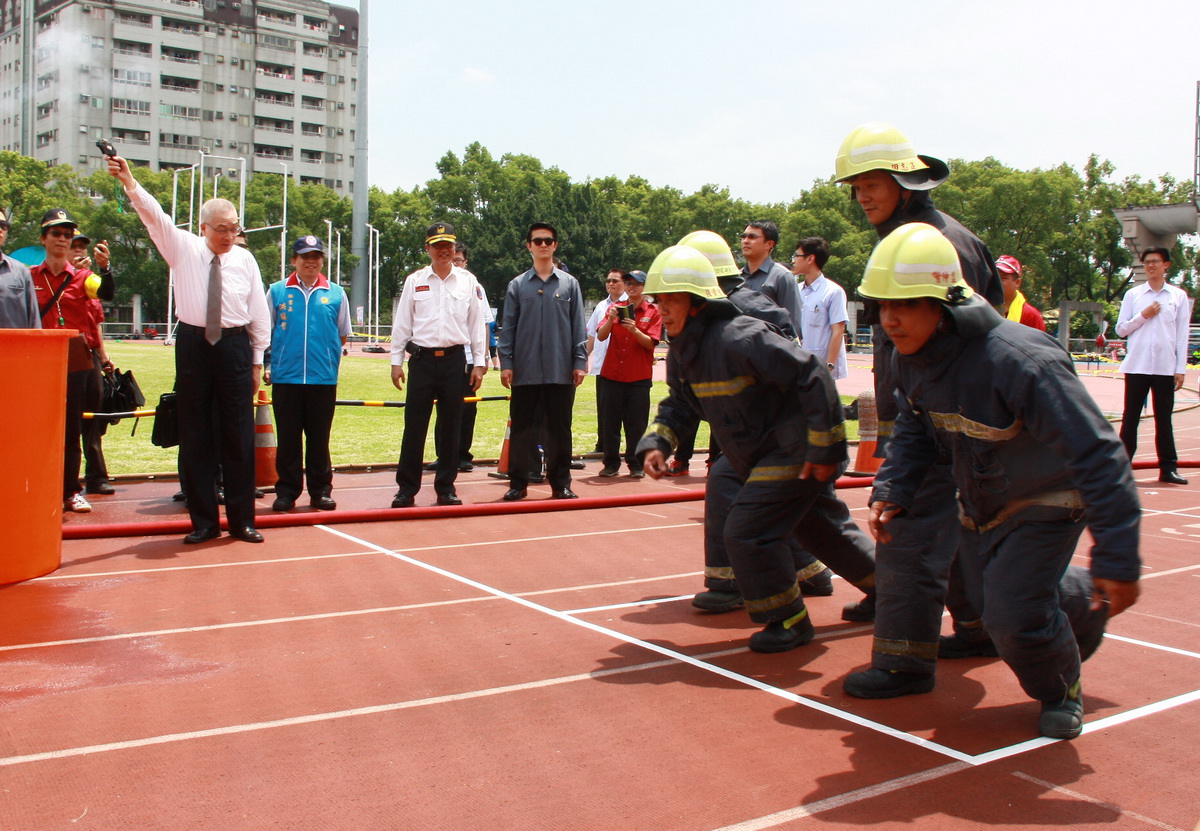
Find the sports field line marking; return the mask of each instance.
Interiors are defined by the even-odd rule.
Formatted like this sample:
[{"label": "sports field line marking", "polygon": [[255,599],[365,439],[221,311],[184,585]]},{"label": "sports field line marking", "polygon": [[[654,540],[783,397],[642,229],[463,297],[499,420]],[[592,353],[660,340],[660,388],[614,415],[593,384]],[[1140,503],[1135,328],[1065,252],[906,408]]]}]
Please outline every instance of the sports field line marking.
[{"label": "sports field line marking", "polygon": [[1200,628],[1200,623],[1188,621],[1158,615],[1154,615],[1134,609],[1126,610],[1129,614],[1139,617],[1160,621],[1177,625],[1181,625]]},{"label": "sports field line marking", "polygon": [[1109,808],[1119,815],[1140,821],[1165,831],[1185,831],[1179,828],[1133,811],[1125,810],[1118,805],[1101,800],[1082,793],[1018,771],[1013,771],[1013,776],[1047,789],[1049,791],[1083,801],[1100,807]]},{"label": "sports field line marking", "polygon": [[968,763],[953,762],[942,766],[919,772],[800,806],[720,828],[714,831],[758,831],[847,806],[939,779],[972,768]]},{"label": "sports field line marking", "polygon": [[[343,557],[363,556],[379,552],[373,550],[340,554],[268,559],[225,563],[218,563],[79,574],[52,574],[26,582],[31,585],[41,581],[80,579],[201,569],[222,568],[249,565],[267,565],[280,562],[295,562]],[[428,546],[406,549],[413,552],[423,552],[502,545],[531,542],[540,542],[575,538],[691,528],[703,529],[698,522],[634,528],[616,529],[517,539],[506,539]],[[316,528],[321,528],[326,526],[310,526]],[[71,565],[69,560],[64,566]]]},{"label": "sports field line marking", "polygon": [[345,533],[333,527],[319,525],[315,527],[355,543],[371,547],[388,556],[513,602],[556,619],[653,652],[833,717],[923,748],[959,761],[970,762],[972,757],[954,749],[852,714],[749,677],[700,660],[688,655],[567,614],[408,556]]},{"label": "sports field line marking", "polygon": [[[42,642],[0,645],[0,653],[34,649],[79,645],[154,637],[196,633],[270,625],[303,622],[455,605],[466,603],[498,600],[496,596],[489,595],[425,603],[351,610],[274,618],[190,627],[120,633],[110,635]],[[669,579],[698,576],[697,572],[659,577],[639,578],[624,581],[583,585],[518,593],[520,596],[538,596],[659,581]],[[378,552],[370,551],[363,554],[374,554]]]},{"label": "sports field line marking", "polygon": [[1147,579],[1165,576],[1192,571],[1200,570],[1200,564],[1195,564],[1167,570],[1142,574],[1139,579],[1143,581]]},{"label": "sports field line marking", "polygon": [[1122,642],[1189,657],[1200,659],[1200,653],[1154,643],[1122,636],[1106,633],[1104,638]]}]

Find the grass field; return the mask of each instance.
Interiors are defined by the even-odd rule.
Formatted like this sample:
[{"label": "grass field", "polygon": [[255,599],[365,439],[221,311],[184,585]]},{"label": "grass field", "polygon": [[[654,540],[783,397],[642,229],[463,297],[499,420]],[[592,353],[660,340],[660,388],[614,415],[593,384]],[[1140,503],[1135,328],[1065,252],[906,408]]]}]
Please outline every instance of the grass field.
[{"label": "grass field", "polygon": [[[331,436],[331,453],[334,464],[396,464],[403,426],[402,408],[361,407],[338,407]],[[176,470],[176,450],[157,448],[150,443],[150,421],[145,420],[131,437],[132,422],[125,421],[110,427],[103,443],[110,472],[116,474],[167,472]],[[174,381],[174,350],[158,341],[108,342],[106,351],[119,369],[132,369],[151,408],[161,393],[171,391]],[[387,356],[363,355],[353,343],[350,355],[342,360],[338,390],[338,399],[402,401],[404,396],[390,381],[390,364]],[[479,403],[473,452],[477,458],[497,458],[500,452],[509,409],[506,400]],[[576,454],[593,451],[596,441],[595,377],[589,376],[577,391],[573,423],[573,443]],[[496,370],[485,375],[481,396],[506,395]],[[655,383],[652,392],[652,408],[666,393],[666,383]],[[708,447],[708,426],[702,423],[696,446]],[[427,440],[426,459],[434,459],[432,427]]]}]

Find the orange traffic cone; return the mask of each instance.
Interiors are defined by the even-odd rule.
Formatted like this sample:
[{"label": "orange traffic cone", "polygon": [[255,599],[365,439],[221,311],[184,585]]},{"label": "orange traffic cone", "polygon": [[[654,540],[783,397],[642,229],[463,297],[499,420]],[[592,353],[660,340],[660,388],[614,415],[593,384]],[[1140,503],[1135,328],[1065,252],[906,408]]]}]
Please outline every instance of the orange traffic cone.
[{"label": "orange traffic cone", "polygon": [[489,472],[488,475],[494,478],[505,479],[509,478],[508,472],[511,431],[511,419],[508,419],[496,472]]},{"label": "orange traffic cone", "polygon": [[865,390],[858,395],[859,431],[859,440],[856,458],[850,474],[866,476],[872,475],[879,470],[882,460],[875,457],[878,438],[878,417],[875,396],[873,390]]},{"label": "orange traffic cone", "polygon": [[259,389],[255,406],[255,483],[257,487],[273,487],[278,479],[276,467],[277,442],[266,392]]}]

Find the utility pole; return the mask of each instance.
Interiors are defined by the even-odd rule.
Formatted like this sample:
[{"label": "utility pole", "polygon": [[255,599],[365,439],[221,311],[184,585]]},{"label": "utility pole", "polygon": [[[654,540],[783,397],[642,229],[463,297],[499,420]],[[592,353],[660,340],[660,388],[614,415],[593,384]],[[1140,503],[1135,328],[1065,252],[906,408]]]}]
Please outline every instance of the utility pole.
[{"label": "utility pole", "polygon": [[359,52],[358,81],[358,96],[356,108],[355,160],[353,176],[354,188],[351,233],[351,251],[358,258],[352,277],[350,297],[353,317],[357,317],[357,311],[367,305],[369,281],[367,250],[368,243],[369,194],[367,154],[368,144],[367,138],[368,124],[367,110],[368,90],[368,47],[369,43],[368,0],[360,0],[358,48]]}]

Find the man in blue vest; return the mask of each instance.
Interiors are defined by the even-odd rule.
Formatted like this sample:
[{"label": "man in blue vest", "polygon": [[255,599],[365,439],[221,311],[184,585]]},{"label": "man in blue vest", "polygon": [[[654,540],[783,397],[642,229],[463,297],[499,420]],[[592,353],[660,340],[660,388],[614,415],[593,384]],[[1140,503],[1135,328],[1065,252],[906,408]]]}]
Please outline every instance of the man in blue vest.
[{"label": "man in blue vest", "polygon": [[298,239],[293,246],[293,275],[269,287],[268,296],[272,322],[271,361],[264,380],[274,386],[272,401],[278,439],[276,496],[272,508],[277,511],[291,511],[303,489],[305,471],[312,508],[331,511],[337,507],[331,496],[332,476],[329,440],[335,407],[337,378],[343,348],[351,331],[348,300],[342,287],[330,283],[323,271],[325,258],[322,240],[310,235]]}]

